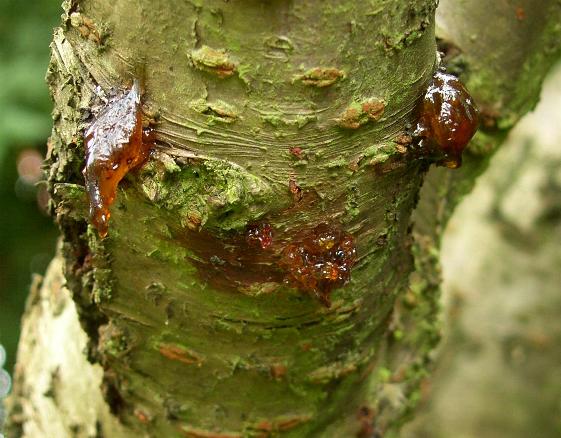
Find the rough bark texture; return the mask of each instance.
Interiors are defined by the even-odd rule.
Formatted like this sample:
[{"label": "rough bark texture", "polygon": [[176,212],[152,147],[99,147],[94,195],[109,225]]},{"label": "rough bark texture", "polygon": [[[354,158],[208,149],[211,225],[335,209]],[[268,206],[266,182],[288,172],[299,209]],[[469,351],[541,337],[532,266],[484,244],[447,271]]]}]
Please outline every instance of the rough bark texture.
[{"label": "rough bark texture", "polygon": [[[80,364],[96,401],[101,395],[95,388],[102,368],[102,395],[114,417],[100,406],[76,423],[67,421],[64,405],[51,396],[49,412],[38,408],[50,394],[36,393],[36,380],[50,380],[55,394],[73,387],[75,368],[64,355],[58,359],[63,379],[44,369],[25,362],[26,351],[50,349],[44,341],[33,344],[39,302],[30,301],[12,405],[11,433],[16,436],[60,436],[125,435],[209,437],[324,436],[329,437],[391,435],[418,400],[420,380],[427,375],[428,356],[438,339],[438,227],[457,198],[457,182],[470,186],[492,148],[474,148],[480,155],[452,180],[440,171],[430,181],[412,233],[411,217],[427,165],[396,148],[395,136],[414,122],[414,109],[437,65],[434,32],[435,0],[345,1],[116,1],[66,2],[62,28],[56,30],[48,79],[56,102],[50,153],[50,182],[54,211],[62,230],[61,259],[54,262],[49,274],[59,279],[62,268],[79,316],[90,365]],[[145,167],[122,183],[112,214],[108,239],[101,241],[86,220],[86,201],[81,172],[84,162],[83,132],[102,93],[128,86],[138,77],[145,89],[143,112],[154,121],[158,150]],[[334,291],[330,309],[284,282],[277,258],[283,248],[323,221],[353,234],[359,256],[349,284]],[[249,248],[243,238],[248,226],[263,221],[274,226],[274,242],[269,252]],[[82,335],[77,325],[58,333],[64,346]],[[363,107],[383,102],[383,113],[371,118]],[[61,319],[52,305],[40,313],[48,321]],[[59,417],[56,429],[49,429],[49,416]],[[533,81],[539,84],[546,69],[536,71]],[[124,430],[115,430],[117,418]]]}]

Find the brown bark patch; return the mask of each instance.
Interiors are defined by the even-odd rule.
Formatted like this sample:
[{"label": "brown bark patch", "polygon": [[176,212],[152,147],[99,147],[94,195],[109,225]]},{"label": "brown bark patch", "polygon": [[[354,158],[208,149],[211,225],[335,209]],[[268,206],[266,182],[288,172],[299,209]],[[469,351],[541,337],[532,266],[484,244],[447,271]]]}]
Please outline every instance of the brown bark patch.
[{"label": "brown bark patch", "polygon": [[166,344],[162,343],[157,347],[160,354],[168,359],[176,361],[189,365],[196,365],[200,366],[204,361],[204,357],[197,353],[183,346],[175,344]]},{"label": "brown bark patch", "polygon": [[344,71],[331,67],[317,67],[311,69],[300,75],[294,76],[293,82],[300,81],[303,85],[312,86],[318,88],[322,88],[330,86],[339,80],[345,78],[345,74]]}]

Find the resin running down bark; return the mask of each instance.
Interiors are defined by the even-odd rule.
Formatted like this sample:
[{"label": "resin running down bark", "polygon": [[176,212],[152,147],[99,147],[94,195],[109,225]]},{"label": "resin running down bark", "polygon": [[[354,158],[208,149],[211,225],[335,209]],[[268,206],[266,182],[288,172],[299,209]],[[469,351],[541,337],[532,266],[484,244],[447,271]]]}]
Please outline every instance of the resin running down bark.
[{"label": "resin running down bark", "polygon": [[351,270],[357,259],[356,248],[352,236],[342,230],[336,229],[325,224],[319,224],[299,241],[291,243],[284,248],[280,263],[288,273],[288,278],[298,287],[315,295],[327,307],[331,306],[330,294],[332,290],[348,283],[351,277]]},{"label": "resin running down bark", "polygon": [[[91,344],[91,357],[105,368],[104,391],[114,414],[134,431],[160,436],[206,436],[219,435],[354,436],[363,426],[357,415],[365,405],[375,411],[386,395],[371,389],[383,384],[377,369],[385,367],[383,347],[395,301],[408,289],[408,274],[413,268],[409,219],[426,164],[399,151],[392,139],[415,121],[417,103],[429,84],[436,65],[433,0],[397,1],[378,10],[353,1],[239,2],[147,2],[86,0],[67,4],[69,14],[79,14],[99,28],[110,29],[103,50],[67,22],[55,37],[50,79],[56,104],[65,115],[55,125],[50,185],[65,240],[66,274]],[[111,90],[138,72],[137,61],[142,65],[144,89],[141,107],[154,116],[155,149],[146,163],[121,181],[111,212],[111,231],[104,241],[91,232],[80,212],[82,180],[74,171],[80,162],[71,143],[88,127],[80,110],[96,104],[96,87]],[[283,248],[304,247],[303,260],[324,259],[327,278],[302,283],[289,264],[281,265]],[[333,248],[306,249],[306,234],[325,222],[336,233]],[[357,101],[369,121],[349,131],[337,121]],[[378,417],[376,429],[390,429],[407,408],[403,406]],[[420,373],[412,373],[404,390],[404,398],[419,384]],[[403,365],[413,366],[427,348],[423,342]],[[390,170],[379,174],[377,166],[391,164]],[[128,20],[114,21],[121,12]]]},{"label": "resin running down bark", "polygon": [[142,122],[142,112],[140,106],[140,89],[138,80],[134,80],[132,87],[128,91],[122,92],[111,98],[99,112],[85,133],[86,155],[86,165],[83,171],[86,189],[90,205],[90,220],[97,229],[101,238],[105,237],[108,232],[110,214],[110,207],[115,199],[118,184],[130,170],[139,166],[147,160],[149,152],[152,146],[149,135],[149,131],[143,129]]}]

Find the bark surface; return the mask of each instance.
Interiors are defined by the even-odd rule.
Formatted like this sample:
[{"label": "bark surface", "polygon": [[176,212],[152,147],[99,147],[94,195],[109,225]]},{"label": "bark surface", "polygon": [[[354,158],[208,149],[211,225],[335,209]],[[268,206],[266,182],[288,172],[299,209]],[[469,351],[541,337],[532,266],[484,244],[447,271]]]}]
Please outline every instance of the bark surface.
[{"label": "bark surface", "polygon": [[[416,403],[431,351],[438,339],[438,230],[458,198],[472,183],[493,148],[473,147],[477,155],[452,179],[438,170],[424,190],[413,229],[411,220],[427,165],[399,148],[394,138],[415,122],[415,108],[437,65],[434,25],[435,1],[218,1],[85,1],[64,3],[63,25],[55,33],[48,79],[56,104],[49,156],[53,209],[62,232],[61,256],[54,261],[48,274],[59,279],[62,270],[81,325],[59,326],[58,307],[33,298],[25,321],[9,430],[15,436],[170,436],[211,437],[324,436],[329,437],[391,435]],[[112,213],[108,238],[101,241],[87,221],[87,205],[82,174],[85,156],[83,134],[104,97],[131,85],[135,78],[143,84],[143,114],[155,129],[157,149],[147,164],[122,182]],[[324,221],[353,235],[358,255],[350,284],[333,292],[331,308],[289,284],[278,262],[283,249]],[[53,325],[62,345],[75,345],[82,338],[90,363],[72,362],[64,347],[48,368],[25,360],[26,352],[49,354],[49,344],[37,338],[40,318]],[[61,400],[38,389],[37,381],[48,381],[57,394],[82,381],[95,401],[71,423]],[[249,226],[265,223],[273,226],[273,244],[267,249],[250,247],[245,238]],[[533,78],[539,85],[546,67]],[[51,410],[38,407],[48,401]]]}]

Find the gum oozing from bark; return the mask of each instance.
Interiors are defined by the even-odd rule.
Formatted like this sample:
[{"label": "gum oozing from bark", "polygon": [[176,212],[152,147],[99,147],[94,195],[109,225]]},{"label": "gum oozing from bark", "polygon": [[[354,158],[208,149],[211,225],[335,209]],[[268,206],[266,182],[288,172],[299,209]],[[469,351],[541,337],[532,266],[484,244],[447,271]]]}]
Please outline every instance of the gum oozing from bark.
[{"label": "gum oozing from bark", "polygon": [[414,136],[420,139],[419,145],[429,153],[444,156],[438,163],[450,168],[456,168],[460,166],[462,153],[478,128],[478,111],[471,96],[461,82],[453,75],[437,71],[434,75],[420,106],[420,116],[415,129]]},{"label": "gum oozing from bark", "polygon": [[98,231],[100,237],[107,237],[110,214],[110,207],[115,199],[118,184],[130,170],[144,163],[148,157],[153,142],[149,130],[143,130],[140,106],[140,94],[138,82],[136,80],[130,90],[121,93],[110,100],[85,132],[86,156],[86,165],[83,171],[90,208],[90,220]]},{"label": "gum oozing from bark", "polygon": [[270,247],[273,242],[273,230],[271,225],[267,223],[260,223],[262,224],[253,225],[248,228],[247,234],[246,238],[248,243],[251,245],[257,246],[263,249]]},{"label": "gum oozing from bark", "polygon": [[301,290],[312,293],[326,306],[330,306],[330,294],[333,289],[343,286],[350,280],[351,270],[356,261],[356,249],[352,235],[323,223],[317,226],[298,241],[294,241],[285,247],[281,255],[280,265],[286,270],[288,280]]}]

